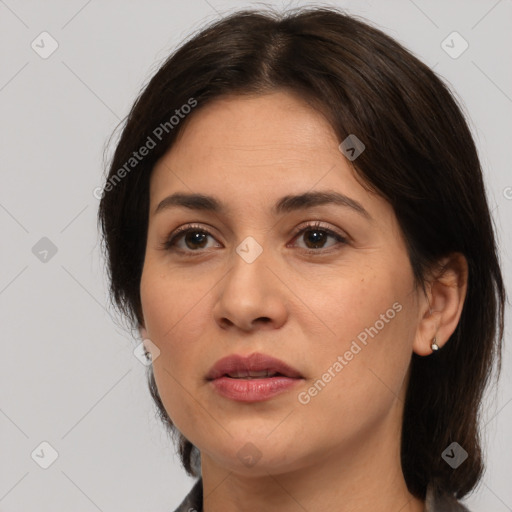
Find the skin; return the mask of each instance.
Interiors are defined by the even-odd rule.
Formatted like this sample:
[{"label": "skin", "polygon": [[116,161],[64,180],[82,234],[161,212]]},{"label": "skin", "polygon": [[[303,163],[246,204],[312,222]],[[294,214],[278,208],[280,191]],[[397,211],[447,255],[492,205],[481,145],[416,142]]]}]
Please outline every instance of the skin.
[{"label": "skin", "polygon": [[[152,366],[162,402],[175,425],[201,452],[205,512],[275,510],[287,512],[327,510],[348,511],[423,511],[424,503],[408,492],[400,465],[400,430],[411,355],[430,356],[433,336],[441,348],[457,326],[466,292],[467,265],[461,254],[445,258],[446,272],[441,276],[433,276],[426,295],[415,286],[404,240],[391,204],[362,187],[351,165],[338,148],[340,142],[325,118],[289,91],[256,96],[230,96],[215,101],[194,112],[177,142],[155,167],[150,182],[150,212],[145,259],[140,288],[144,319],[139,331],[161,351]],[[304,378],[295,388],[261,403],[237,403],[216,393],[204,378],[215,361],[230,354],[248,355],[254,352],[269,354],[298,369]],[[271,208],[282,196],[320,190],[338,191],[359,202],[371,216],[369,220],[348,207],[329,204],[273,216]],[[354,357],[306,404],[299,403],[298,394],[308,390],[349,348],[360,332],[374,325],[396,302],[402,307]],[[160,201],[174,192],[211,194],[227,207],[223,214],[177,207],[153,213]],[[161,248],[171,233],[190,222],[211,233],[204,239],[180,238],[174,251]],[[295,236],[294,229],[316,221],[347,239],[344,244],[329,236],[315,246],[311,230]],[[235,250],[247,236],[252,236],[264,251],[249,264]],[[237,455],[249,441],[261,455],[256,464],[248,468]]]}]

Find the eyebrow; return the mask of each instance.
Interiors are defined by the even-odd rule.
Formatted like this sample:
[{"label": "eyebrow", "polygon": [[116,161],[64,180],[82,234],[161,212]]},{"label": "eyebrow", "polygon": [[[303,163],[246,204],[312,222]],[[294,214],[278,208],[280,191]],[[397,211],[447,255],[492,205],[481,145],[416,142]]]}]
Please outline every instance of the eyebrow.
[{"label": "eyebrow", "polygon": [[[372,218],[366,209],[357,201],[343,194],[332,191],[318,191],[316,192],[308,192],[297,195],[287,195],[278,200],[271,210],[273,214],[277,215],[305,209],[317,206],[332,204],[349,208],[371,221]],[[219,200],[212,196],[201,194],[174,193],[161,201],[155,209],[154,214],[176,207],[187,208],[193,210],[198,210],[209,211],[220,214],[226,213],[226,208]]]}]

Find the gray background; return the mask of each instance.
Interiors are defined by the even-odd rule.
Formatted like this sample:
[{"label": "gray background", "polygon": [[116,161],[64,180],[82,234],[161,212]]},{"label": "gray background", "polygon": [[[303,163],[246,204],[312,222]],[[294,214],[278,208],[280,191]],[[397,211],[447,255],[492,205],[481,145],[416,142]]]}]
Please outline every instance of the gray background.
[{"label": "gray background", "polygon": [[[186,476],[162,427],[155,418],[155,410],[146,387],[145,368],[132,353],[140,341],[112,319],[96,227],[97,200],[92,193],[102,182],[104,144],[158,65],[180,41],[202,25],[233,9],[262,4],[216,0],[131,2],[86,0],[44,2],[0,0],[0,152],[1,158],[0,225],[1,229],[0,304],[3,352],[0,379],[0,510],[4,512],[31,511],[171,511],[182,500],[194,481]],[[330,2],[368,19],[407,46],[451,84],[469,116],[484,167],[490,203],[495,217],[506,281],[510,284],[510,231],[505,228],[512,212],[512,178],[510,168],[512,93],[512,0],[450,1],[396,0],[387,2],[351,1]],[[512,401],[511,352],[507,342],[501,385],[487,395],[483,422],[488,468],[482,483],[466,501],[473,512],[512,511],[511,462]],[[470,44],[467,50],[455,60],[446,53],[440,43],[455,30]],[[45,30],[58,42],[58,49],[45,60],[31,48],[31,42],[50,50],[50,40],[37,37]],[[51,453],[41,442],[47,441],[59,455],[47,470],[40,467]],[[58,251],[41,253],[49,245],[46,236]],[[272,3],[277,6],[297,6],[304,2]],[[460,49],[460,40],[449,44]]]}]

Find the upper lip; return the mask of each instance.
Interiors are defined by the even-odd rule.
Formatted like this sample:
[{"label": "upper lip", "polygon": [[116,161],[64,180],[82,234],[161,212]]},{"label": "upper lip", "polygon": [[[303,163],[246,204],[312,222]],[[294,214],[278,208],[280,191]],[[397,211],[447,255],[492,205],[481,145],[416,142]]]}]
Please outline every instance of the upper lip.
[{"label": "upper lip", "polygon": [[299,371],[282,361],[268,355],[258,353],[254,353],[248,356],[243,356],[235,354],[225,357],[217,361],[212,367],[206,376],[207,380],[213,380],[229,374],[239,373],[242,377],[246,371],[248,376],[252,372],[259,372],[267,370],[270,373],[278,373],[284,376],[292,378],[303,378]]}]

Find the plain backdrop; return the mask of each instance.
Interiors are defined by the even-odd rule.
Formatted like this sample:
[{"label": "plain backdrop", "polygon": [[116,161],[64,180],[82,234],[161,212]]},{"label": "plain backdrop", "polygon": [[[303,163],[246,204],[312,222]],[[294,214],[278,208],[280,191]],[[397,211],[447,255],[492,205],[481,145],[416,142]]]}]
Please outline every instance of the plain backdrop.
[{"label": "plain backdrop", "polygon": [[[104,146],[115,127],[126,115],[139,92],[169,53],[185,38],[208,22],[236,9],[264,4],[230,0],[147,1],[93,0],[28,1],[0,0],[0,224],[1,230],[0,301],[2,352],[0,375],[0,512],[173,511],[194,484],[181,467],[172,445],[158,419],[146,386],[145,367],[133,353],[140,340],[125,330],[108,305],[107,286],[96,224],[98,201],[92,191],[102,184]],[[512,190],[510,155],[512,124],[512,2],[508,0],[449,1],[397,0],[329,2],[365,18],[405,45],[447,81],[463,103],[480,152],[491,207],[495,219],[506,283],[510,285]],[[506,332],[503,376],[498,388],[488,392],[483,418],[487,468],[482,484],[465,500],[473,512],[503,512],[512,510],[512,392],[510,334]],[[268,2],[272,6],[295,7],[306,2]]]}]

